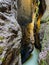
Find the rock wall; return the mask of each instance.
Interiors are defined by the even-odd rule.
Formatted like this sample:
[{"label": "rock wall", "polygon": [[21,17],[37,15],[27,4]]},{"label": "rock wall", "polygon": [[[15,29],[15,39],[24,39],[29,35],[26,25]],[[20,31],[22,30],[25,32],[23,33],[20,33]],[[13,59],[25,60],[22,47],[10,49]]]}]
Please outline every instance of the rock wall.
[{"label": "rock wall", "polygon": [[45,32],[42,33],[43,36],[44,34],[43,38],[42,43],[41,41],[42,47],[42,49],[39,55],[39,65],[49,65],[49,0],[45,0],[46,2],[47,7],[45,12],[42,18],[41,30]]},{"label": "rock wall", "polygon": [[21,42],[20,44],[22,36],[21,29],[16,19],[15,18],[14,12],[12,11],[11,10],[11,4],[10,6],[11,2],[10,0],[3,0],[5,1],[1,0],[0,1],[0,6],[1,4],[0,9],[0,65],[21,65],[21,53],[20,55]]}]

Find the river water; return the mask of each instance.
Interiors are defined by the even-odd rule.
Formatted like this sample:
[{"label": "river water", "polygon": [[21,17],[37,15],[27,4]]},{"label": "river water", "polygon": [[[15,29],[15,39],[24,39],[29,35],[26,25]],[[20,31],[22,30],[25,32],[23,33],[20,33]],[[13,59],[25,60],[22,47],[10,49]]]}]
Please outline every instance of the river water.
[{"label": "river water", "polygon": [[39,49],[38,51],[35,47],[33,52],[32,52],[30,57],[29,58],[23,65],[38,65],[38,61]]}]

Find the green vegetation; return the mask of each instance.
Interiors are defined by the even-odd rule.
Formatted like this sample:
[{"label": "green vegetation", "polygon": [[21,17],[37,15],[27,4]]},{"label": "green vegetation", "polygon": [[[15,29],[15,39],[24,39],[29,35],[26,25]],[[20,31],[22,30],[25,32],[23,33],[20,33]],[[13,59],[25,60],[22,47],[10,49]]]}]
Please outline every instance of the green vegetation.
[{"label": "green vegetation", "polygon": [[41,60],[41,64],[39,65],[48,65],[46,61],[45,60]]},{"label": "green vegetation", "polygon": [[49,21],[49,17],[48,15],[45,19],[41,20],[41,23],[47,23],[45,22]]},{"label": "green vegetation", "polygon": [[4,49],[3,47],[0,47],[0,55],[1,55]]},{"label": "green vegetation", "polygon": [[1,61],[3,62],[5,59],[6,58],[0,58]]},{"label": "green vegetation", "polygon": [[0,40],[3,40],[5,38],[2,36],[0,36]]}]

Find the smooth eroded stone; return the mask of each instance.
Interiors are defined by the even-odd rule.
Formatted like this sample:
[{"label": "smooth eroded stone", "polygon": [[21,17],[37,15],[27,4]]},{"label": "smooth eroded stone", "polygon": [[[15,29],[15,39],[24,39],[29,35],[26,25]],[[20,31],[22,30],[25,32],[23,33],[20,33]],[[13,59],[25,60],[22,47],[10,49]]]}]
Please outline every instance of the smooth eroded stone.
[{"label": "smooth eroded stone", "polygon": [[17,12],[18,12],[17,16],[18,22],[22,25],[27,25],[27,23],[32,22],[32,0],[18,0],[17,3]]}]

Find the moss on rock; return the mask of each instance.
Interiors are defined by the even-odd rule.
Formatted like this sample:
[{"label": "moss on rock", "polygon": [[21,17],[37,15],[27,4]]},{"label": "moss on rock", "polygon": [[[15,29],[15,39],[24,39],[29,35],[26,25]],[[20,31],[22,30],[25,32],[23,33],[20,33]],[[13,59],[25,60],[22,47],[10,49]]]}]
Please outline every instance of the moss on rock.
[{"label": "moss on rock", "polygon": [[4,49],[3,47],[0,47],[0,55],[1,55]]}]

